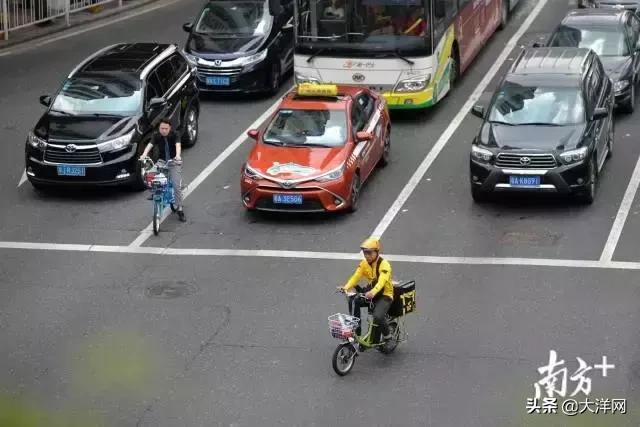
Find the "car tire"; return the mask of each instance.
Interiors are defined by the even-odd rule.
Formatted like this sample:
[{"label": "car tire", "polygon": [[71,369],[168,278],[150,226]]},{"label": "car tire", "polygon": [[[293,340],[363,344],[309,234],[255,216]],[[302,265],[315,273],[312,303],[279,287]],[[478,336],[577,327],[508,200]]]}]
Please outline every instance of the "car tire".
[{"label": "car tire", "polygon": [[387,128],[383,145],[383,152],[379,162],[379,166],[381,167],[385,167],[389,164],[390,160],[391,140],[391,129]]},{"label": "car tire", "polygon": [[483,203],[487,201],[488,201],[488,193],[475,186],[472,185],[471,190],[471,194],[474,201],[474,202],[479,203]]},{"label": "car tire", "polygon": [[582,194],[581,201],[586,204],[592,204],[595,200],[597,189],[598,176],[597,169],[597,163],[594,156],[591,160],[589,164],[589,172],[590,176],[589,181],[589,186],[587,190]]},{"label": "car tire", "polygon": [[635,94],[636,88],[635,84],[631,84],[631,92],[630,99],[626,103],[621,106],[621,109],[624,113],[631,114],[634,112],[635,108]]},{"label": "car tire", "polygon": [[449,78],[449,82],[450,90],[454,88],[456,85],[460,76],[460,64],[459,53],[455,44],[452,49],[450,60],[451,60],[451,66]]},{"label": "car tire", "polygon": [[502,3],[502,9],[500,23],[498,30],[502,30],[505,29],[508,24],[509,18],[509,5],[510,1],[508,0],[503,0]]},{"label": "car tire", "polygon": [[350,202],[348,210],[351,214],[357,211],[359,207],[360,196],[361,188],[361,184],[360,177],[358,173],[356,173],[353,179],[350,192]]},{"label": "car tire", "polygon": [[281,76],[280,67],[277,62],[272,65],[270,74],[269,75],[269,82],[268,95],[276,95],[279,91],[281,80]]},{"label": "car tire", "polygon": [[191,104],[186,112],[184,121],[185,121],[183,132],[181,140],[181,144],[186,148],[193,147],[196,143],[198,139],[199,133],[199,110],[195,105]]}]

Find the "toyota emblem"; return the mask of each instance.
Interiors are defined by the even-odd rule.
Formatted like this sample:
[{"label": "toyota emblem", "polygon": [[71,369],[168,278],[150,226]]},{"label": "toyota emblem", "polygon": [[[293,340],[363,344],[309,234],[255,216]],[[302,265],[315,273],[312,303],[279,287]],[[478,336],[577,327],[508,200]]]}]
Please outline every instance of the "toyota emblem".
[{"label": "toyota emblem", "polygon": [[529,165],[531,161],[532,160],[528,157],[521,157],[520,160],[520,164],[523,165]]},{"label": "toyota emblem", "polygon": [[357,73],[355,74],[353,74],[352,78],[354,82],[362,82],[365,80],[365,76],[363,74]]},{"label": "toyota emblem", "polygon": [[222,64],[222,60],[218,59],[216,60],[214,60],[213,64],[215,65],[213,66],[220,67]]},{"label": "toyota emblem", "polygon": [[71,153],[75,152],[77,150],[77,146],[73,144],[68,144],[70,145],[66,145],[65,150],[66,152]]},{"label": "toyota emblem", "polygon": [[289,180],[282,182],[282,186],[286,188],[288,188],[292,187],[294,183],[290,180]]}]

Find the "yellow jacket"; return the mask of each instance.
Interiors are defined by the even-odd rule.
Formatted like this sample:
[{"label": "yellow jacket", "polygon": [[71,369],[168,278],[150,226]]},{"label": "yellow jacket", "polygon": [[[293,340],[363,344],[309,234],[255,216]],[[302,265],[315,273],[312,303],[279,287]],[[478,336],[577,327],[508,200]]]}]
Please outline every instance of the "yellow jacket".
[{"label": "yellow jacket", "polygon": [[[384,295],[393,298],[392,270],[391,265],[387,260],[379,258],[370,266],[366,260],[361,261],[354,273],[344,287],[345,291],[355,287],[362,278],[366,279],[370,284],[374,285],[372,291],[376,295],[382,290]],[[376,277],[377,263],[380,263],[379,271],[380,276]]]}]

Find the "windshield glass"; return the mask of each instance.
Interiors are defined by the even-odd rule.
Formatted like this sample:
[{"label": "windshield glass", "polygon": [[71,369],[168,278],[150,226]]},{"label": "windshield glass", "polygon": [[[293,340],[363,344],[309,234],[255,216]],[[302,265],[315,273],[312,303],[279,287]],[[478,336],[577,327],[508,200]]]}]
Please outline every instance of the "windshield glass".
[{"label": "windshield glass", "polygon": [[202,12],[195,26],[195,33],[219,36],[261,36],[266,34],[270,29],[272,17],[269,13],[268,4],[264,1],[225,1],[209,2]]},{"label": "windshield glass", "polygon": [[132,115],[140,111],[142,102],[142,90],[140,81],[136,79],[116,79],[112,76],[98,76],[92,77],[83,76],[67,80],[64,84],[60,92],[56,97],[52,106],[52,110],[76,115],[106,114],[111,115],[127,116]]},{"label": "windshield glass", "polygon": [[297,47],[305,53],[313,53],[323,49],[333,52],[344,51],[362,56],[375,57],[385,53],[425,55],[431,52],[431,26],[428,18],[429,14],[420,0],[297,0],[298,25],[297,34]]},{"label": "windshield glass", "polygon": [[550,43],[551,47],[573,47],[590,48],[600,56],[628,56],[630,53],[623,32],[617,28],[585,28],[581,29],[562,25],[554,35]]},{"label": "windshield glass", "polygon": [[559,125],[567,125],[583,123],[585,119],[585,110],[582,96],[578,88],[564,87],[527,87],[508,82],[500,89],[489,115],[489,122],[500,122],[512,125],[540,124]]},{"label": "windshield glass", "polygon": [[281,109],[277,114],[266,130],[263,139],[264,143],[295,145],[317,145],[331,147],[343,146],[346,142],[347,130],[346,113],[342,110],[321,110]]}]

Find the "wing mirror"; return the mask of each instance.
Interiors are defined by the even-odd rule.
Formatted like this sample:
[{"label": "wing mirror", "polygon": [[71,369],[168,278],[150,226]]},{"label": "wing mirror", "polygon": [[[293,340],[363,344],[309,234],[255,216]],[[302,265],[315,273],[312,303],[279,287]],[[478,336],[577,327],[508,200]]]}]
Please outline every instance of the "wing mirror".
[{"label": "wing mirror", "polygon": [[149,110],[153,110],[157,108],[163,107],[166,105],[166,101],[164,98],[160,97],[155,97],[157,98],[152,98],[149,103],[148,108]]},{"label": "wing mirror", "polygon": [[191,32],[193,28],[193,23],[187,23],[183,24],[183,30],[188,33],[192,33]]},{"label": "wing mirror", "polygon": [[607,108],[595,108],[594,112],[592,116],[592,120],[600,120],[605,118],[609,116],[609,112]]},{"label": "wing mirror", "polygon": [[373,135],[369,132],[363,131],[358,131],[356,135],[356,142],[370,141],[373,139]]},{"label": "wing mirror", "polygon": [[259,139],[259,131],[255,129],[254,129],[247,131],[247,136],[256,141]]},{"label": "wing mirror", "polygon": [[39,99],[40,103],[44,106],[49,107],[51,103],[51,97],[48,95],[43,95],[39,97]]},{"label": "wing mirror", "polygon": [[471,110],[471,114],[479,118],[484,119],[485,117],[485,110],[483,106],[477,104],[473,106]]}]

